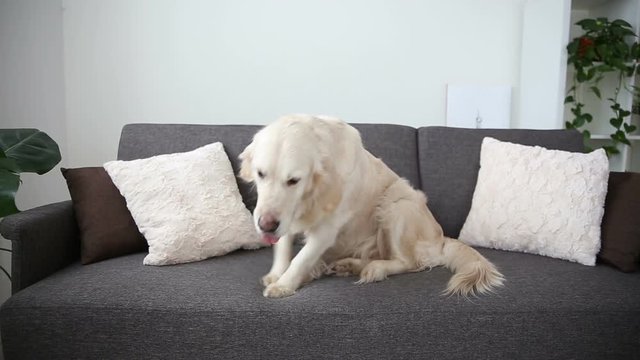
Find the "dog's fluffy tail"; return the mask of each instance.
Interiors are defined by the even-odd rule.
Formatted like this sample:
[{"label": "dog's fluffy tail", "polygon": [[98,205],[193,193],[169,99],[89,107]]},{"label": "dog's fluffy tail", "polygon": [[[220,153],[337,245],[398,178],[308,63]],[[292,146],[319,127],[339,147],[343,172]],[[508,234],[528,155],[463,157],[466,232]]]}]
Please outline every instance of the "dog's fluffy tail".
[{"label": "dog's fluffy tail", "polygon": [[454,273],[449,282],[447,288],[444,293],[447,295],[461,295],[466,297],[470,295],[482,294],[492,292],[494,288],[502,286],[504,282],[504,277],[496,268],[493,264],[474,249],[458,240],[445,237],[445,242],[443,248],[443,259],[444,265]]}]

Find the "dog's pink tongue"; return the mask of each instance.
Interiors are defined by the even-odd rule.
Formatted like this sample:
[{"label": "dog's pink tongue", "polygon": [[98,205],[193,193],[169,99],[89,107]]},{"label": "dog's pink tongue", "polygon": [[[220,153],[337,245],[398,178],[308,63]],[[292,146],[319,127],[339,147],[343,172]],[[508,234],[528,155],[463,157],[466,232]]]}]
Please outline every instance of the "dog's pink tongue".
[{"label": "dog's pink tongue", "polygon": [[263,241],[272,245],[278,242],[279,239],[280,238],[272,234],[268,234],[264,233],[263,235],[262,233],[262,239]]}]

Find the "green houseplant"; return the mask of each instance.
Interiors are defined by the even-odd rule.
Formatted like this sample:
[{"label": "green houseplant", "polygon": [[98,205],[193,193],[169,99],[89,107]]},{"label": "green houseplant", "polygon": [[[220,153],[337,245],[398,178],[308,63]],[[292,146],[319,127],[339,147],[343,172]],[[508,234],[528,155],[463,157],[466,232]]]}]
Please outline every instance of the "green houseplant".
[{"label": "green houseplant", "polygon": [[[59,148],[56,142],[45,133],[36,129],[0,129],[0,218],[18,212],[15,202],[15,196],[20,184],[20,174],[29,172],[43,174],[51,170],[61,159]],[[10,279],[9,274],[4,268],[0,268]],[[11,251],[1,247],[1,251]]]},{"label": "green houseplant", "polygon": [[[631,115],[631,109],[626,109],[621,106],[619,98],[621,92],[628,91],[636,97],[638,93],[638,88],[632,85],[630,81],[635,76],[640,58],[640,45],[637,41],[638,37],[634,32],[630,24],[621,19],[610,21],[606,18],[583,19],[576,23],[583,30],[583,34],[571,40],[567,46],[569,66],[573,68],[573,82],[565,99],[565,104],[571,106],[572,120],[565,123],[566,128],[579,130],[592,121],[604,121],[604,119],[594,119],[593,115],[585,111],[582,96],[585,90],[592,93],[601,101],[607,101],[611,110],[611,117],[608,122],[612,127],[611,144],[603,146],[608,156],[619,153],[618,144],[632,145],[626,136],[636,130],[636,126],[631,124],[625,119]],[[612,76],[616,78],[614,93],[604,94],[599,84],[606,76]],[[588,130],[582,129],[585,140],[590,138],[592,134]]]},{"label": "green houseplant", "polygon": [[59,148],[56,142],[45,133],[36,129],[0,129],[0,218],[19,211],[15,204],[15,196],[20,184],[20,173],[36,173],[41,175],[51,170],[61,159]]}]

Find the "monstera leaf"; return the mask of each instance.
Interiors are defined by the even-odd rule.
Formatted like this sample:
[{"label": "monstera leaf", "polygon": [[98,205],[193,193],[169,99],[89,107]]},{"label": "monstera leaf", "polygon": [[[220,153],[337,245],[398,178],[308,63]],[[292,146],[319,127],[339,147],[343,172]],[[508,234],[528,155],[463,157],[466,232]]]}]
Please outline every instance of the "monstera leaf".
[{"label": "monstera leaf", "polygon": [[0,129],[0,217],[18,212],[15,203],[15,195],[20,184],[20,173],[29,172],[43,174],[51,170],[61,159],[59,148],[55,141],[45,133],[36,129]]}]

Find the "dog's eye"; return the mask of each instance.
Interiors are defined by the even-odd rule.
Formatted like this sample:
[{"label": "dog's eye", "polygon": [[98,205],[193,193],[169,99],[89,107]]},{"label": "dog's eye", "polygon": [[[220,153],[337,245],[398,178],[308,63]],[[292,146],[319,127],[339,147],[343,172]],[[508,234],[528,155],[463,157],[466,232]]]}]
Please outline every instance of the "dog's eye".
[{"label": "dog's eye", "polygon": [[288,180],[287,180],[286,184],[288,185],[286,186],[293,186],[297,184],[300,180],[299,178],[292,178]]},{"label": "dog's eye", "polygon": [[262,179],[266,176],[265,175],[262,171],[258,170],[257,173],[258,177],[261,179]]}]

